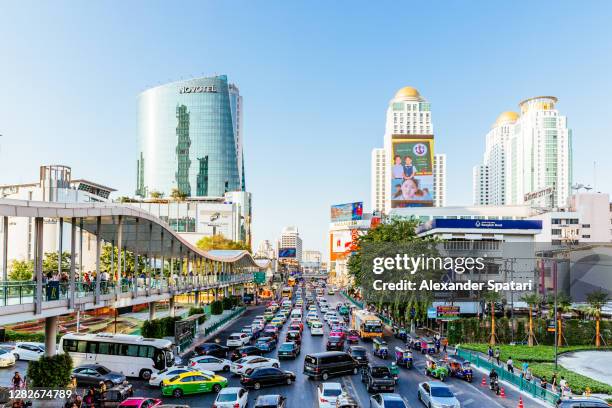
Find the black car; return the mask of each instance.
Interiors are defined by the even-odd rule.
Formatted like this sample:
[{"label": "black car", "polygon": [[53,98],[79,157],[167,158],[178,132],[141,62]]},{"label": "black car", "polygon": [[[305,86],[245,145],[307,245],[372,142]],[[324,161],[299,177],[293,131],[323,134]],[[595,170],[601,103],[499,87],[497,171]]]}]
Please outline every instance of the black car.
[{"label": "black car", "polygon": [[338,351],[342,351],[344,348],[344,340],[340,337],[329,337],[326,346],[326,350],[329,351],[334,350]]},{"label": "black car", "polygon": [[295,331],[291,330],[287,332],[285,340],[287,342],[294,342],[298,344],[301,344],[301,334],[299,331]]},{"label": "black car", "polygon": [[73,369],[72,374],[76,379],[79,385],[97,385],[101,382],[104,382],[107,386],[109,388],[122,383],[126,380],[126,376],[120,373],[111,371],[107,368],[98,364],[84,364]]},{"label": "black car", "polygon": [[268,386],[284,384],[290,385],[295,381],[296,375],[292,372],[270,367],[271,368],[257,368],[248,374],[243,375],[240,380],[241,384],[246,387],[253,388],[257,390],[264,386]]},{"label": "black car", "polygon": [[279,395],[260,395],[257,399],[253,408],[286,408],[286,397]]},{"label": "black car", "polygon": [[232,362],[237,360],[243,357],[254,355],[261,356],[265,353],[265,351],[255,346],[245,346],[240,348],[232,350],[230,354],[230,359]]},{"label": "black car", "polygon": [[368,357],[366,348],[361,346],[350,346],[348,349],[348,354],[356,360],[360,366],[366,366],[368,363]]},{"label": "black car", "polygon": [[366,384],[367,390],[369,392],[377,391],[394,392],[395,381],[388,367],[385,365],[377,363],[370,363],[362,373],[361,378],[362,382]]},{"label": "black car", "polygon": [[357,374],[359,371],[359,364],[347,353],[334,351],[332,352],[315,353],[305,355],[303,371],[310,379],[323,379],[325,382],[331,376],[349,374]]},{"label": "black car", "polygon": [[295,359],[300,353],[300,345],[293,342],[285,342],[280,345],[278,349],[277,355],[279,359],[284,358],[291,358]]},{"label": "black car", "polygon": [[204,344],[197,345],[194,350],[196,354],[201,355],[208,355],[213,356],[219,358],[226,358],[229,348],[216,343],[202,343]]}]

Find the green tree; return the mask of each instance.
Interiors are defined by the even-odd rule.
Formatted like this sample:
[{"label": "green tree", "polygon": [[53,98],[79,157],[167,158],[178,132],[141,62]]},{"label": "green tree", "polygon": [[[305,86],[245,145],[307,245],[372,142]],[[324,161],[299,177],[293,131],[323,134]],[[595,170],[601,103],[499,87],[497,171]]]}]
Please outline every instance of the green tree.
[{"label": "green tree", "polygon": [[163,198],[164,194],[161,192],[155,190],[150,192],[150,197],[154,199],[159,199]]},{"label": "green tree", "polygon": [[177,201],[183,201],[187,198],[187,194],[178,188],[173,188],[171,192],[171,198]]},{"label": "green tree", "polygon": [[596,321],[596,337],[595,341],[596,347],[600,347],[601,343],[600,323],[601,317],[601,311],[603,307],[608,301],[609,297],[607,293],[602,290],[598,289],[588,294],[586,299],[589,304],[590,308],[590,314],[595,317]]},{"label": "green tree", "polygon": [[[44,254],[42,269],[43,267],[43,273],[50,273],[54,274],[58,272],[58,252],[48,252]],[[61,258],[61,272],[69,272],[70,268],[70,252],[63,251]]]},{"label": "green tree", "polygon": [[[118,247],[113,247],[111,243],[106,243],[103,247],[100,256],[100,266],[101,270],[107,272],[111,273],[111,256],[114,252],[113,258],[115,265],[113,269],[116,271],[118,263]],[[125,254],[126,270],[128,274],[134,272],[134,254],[127,250]],[[139,265],[138,269],[139,273],[145,269],[146,263],[143,257],[139,257]],[[122,260],[122,266],[123,264],[123,258]]]},{"label": "green tree", "polygon": [[557,309],[557,316],[554,315],[555,296],[549,296],[547,300],[549,307],[549,316],[552,317],[558,321],[558,331],[557,335],[558,339],[558,344],[563,346],[564,342],[563,327],[563,319],[561,318],[561,314],[570,312],[572,309],[572,299],[569,295],[564,292],[559,292],[556,297]]},{"label": "green tree", "polygon": [[49,356],[43,356],[37,361],[30,361],[27,370],[27,376],[30,387],[42,387],[59,389],[64,388],[69,384],[73,365],[70,355],[65,353]]},{"label": "green tree", "polygon": [[222,234],[218,234],[210,236],[204,237],[197,241],[196,246],[200,249],[205,251],[210,250],[220,249],[233,250],[246,250],[250,252],[251,250],[250,246],[246,243],[242,241],[233,241],[224,237]]},{"label": "green tree", "polygon": [[10,267],[10,271],[8,275],[9,280],[14,281],[27,281],[32,280],[33,276],[33,272],[34,268],[33,261],[19,260],[13,260]]}]

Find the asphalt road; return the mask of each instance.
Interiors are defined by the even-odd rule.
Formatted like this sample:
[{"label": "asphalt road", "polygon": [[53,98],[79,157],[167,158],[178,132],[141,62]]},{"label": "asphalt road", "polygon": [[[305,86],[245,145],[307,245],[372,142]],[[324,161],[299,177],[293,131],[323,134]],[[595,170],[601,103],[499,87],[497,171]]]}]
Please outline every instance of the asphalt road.
[{"label": "asphalt road", "polygon": [[[304,357],[309,353],[324,351],[329,328],[325,327],[326,336],[311,336],[309,329],[305,326],[301,352],[296,360],[281,360],[281,368],[295,372],[298,379],[291,385],[264,388],[258,391],[249,390],[249,405],[252,406],[258,395],[273,394],[282,394],[288,398],[288,407],[317,408],[316,386],[321,382],[310,380],[302,374]],[[472,384],[459,379],[451,378],[445,381],[460,401],[463,408],[491,408],[495,407],[514,408],[518,406],[519,393],[505,386],[507,398],[503,399],[496,396],[486,387],[479,386],[483,374],[475,370],[475,378]],[[400,368],[400,379],[394,390],[404,398],[409,407],[423,407],[416,396],[418,383],[430,380],[424,373],[425,361],[422,355],[415,352],[415,367],[411,369]],[[332,377],[328,381],[341,382],[363,408],[369,407],[370,396],[361,382],[359,375],[347,375],[340,377]],[[244,326],[251,323],[252,319],[257,315],[263,314],[264,305],[250,308],[239,318],[218,335],[223,344],[231,333],[238,331]],[[193,408],[210,408],[215,398],[215,393],[188,396],[180,399],[162,397],[165,402],[186,404]],[[161,397],[161,390],[150,388],[144,381],[131,379],[136,396]],[[8,385],[15,370],[25,373],[26,363],[18,362],[16,368],[0,369],[0,384]],[[383,360],[373,356],[371,342],[361,342],[369,351],[369,359],[391,365],[391,359]],[[390,351],[402,342],[390,336],[386,336]],[[240,386],[238,377],[234,377],[228,373],[229,386]],[[523,397],[525,408],[543,406]],[[327,296],[332,305],[343,300],[339,295]],[[288,324],[284,325],[280,338],[284,339]],[[278,353],[274,350],[266,355],[276,358]],[[185,360],[193,356],[187,354]]]}]

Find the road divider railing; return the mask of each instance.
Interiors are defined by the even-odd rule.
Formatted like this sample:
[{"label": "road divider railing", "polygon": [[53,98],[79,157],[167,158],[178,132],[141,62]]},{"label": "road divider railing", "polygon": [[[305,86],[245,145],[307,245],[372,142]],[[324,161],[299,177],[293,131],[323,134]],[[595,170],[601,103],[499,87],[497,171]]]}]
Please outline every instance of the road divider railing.
[{"label": "road divider railing", "polygon": [[520,391],[530,395],[535,398],[540,399],[555,406],[560,397],[559,394],[555,393],[536,384],[535,381],[529,381],[521,376],[508,371],[488,360],[485,356],[480,353],[458,348],[456,351],[457,355],[469,361],[474,365],[483,369],[489,372],[494,368],[496,368],[500,381],[504,381],[514,385],[521,390]]},{"label": "road divider railing", "polygon": [[247,308],[243,306],[244,307],[239,307],[235,309],[229,314],[225,316],[221,319],[215,322],[209,326],[205,326],[203,329],[204,336],[207,336],[217,331],[221,327],[229,321],[242,314]]}]

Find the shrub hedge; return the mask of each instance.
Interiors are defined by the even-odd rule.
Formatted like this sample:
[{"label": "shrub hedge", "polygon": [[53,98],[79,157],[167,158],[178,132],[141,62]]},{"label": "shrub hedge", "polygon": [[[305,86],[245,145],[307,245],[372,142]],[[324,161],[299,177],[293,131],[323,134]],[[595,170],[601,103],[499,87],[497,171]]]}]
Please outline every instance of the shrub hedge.
[{"label": "shrub hedge", "polygon": [[224,307],[222,301],[218,300],[214,300],[216,301],[211,302],[210,306],[211,308],[211,313],[214,315],[219,315],[223,313]]},{"label": "shrub hedge", "polygon": [[149,338],[161,338],[169,336],[174,336],[174,332],[175,322],[182,319],[179,316],[173,317],[168,316],[168,317],[146,321],[143,324],[141,331],[142,336]]},{"label": "shrub hedge", "polygon": [[66,387],[69,383],[73,365],[70,355],[66,354],[58,354],[53,356],[43,356],[37,361],[30,361],[28,365],[27,376],[29,386],[34,387],[42,387],[58,389]]},{"label": "shrub hedge", "polygon": [[199,314],[203,315],[198,318],[198,324],[202,324],[206,321],[206,317],[204,308],[200,307],[192,307],[189,309],[188,316],[190,316]]}]

